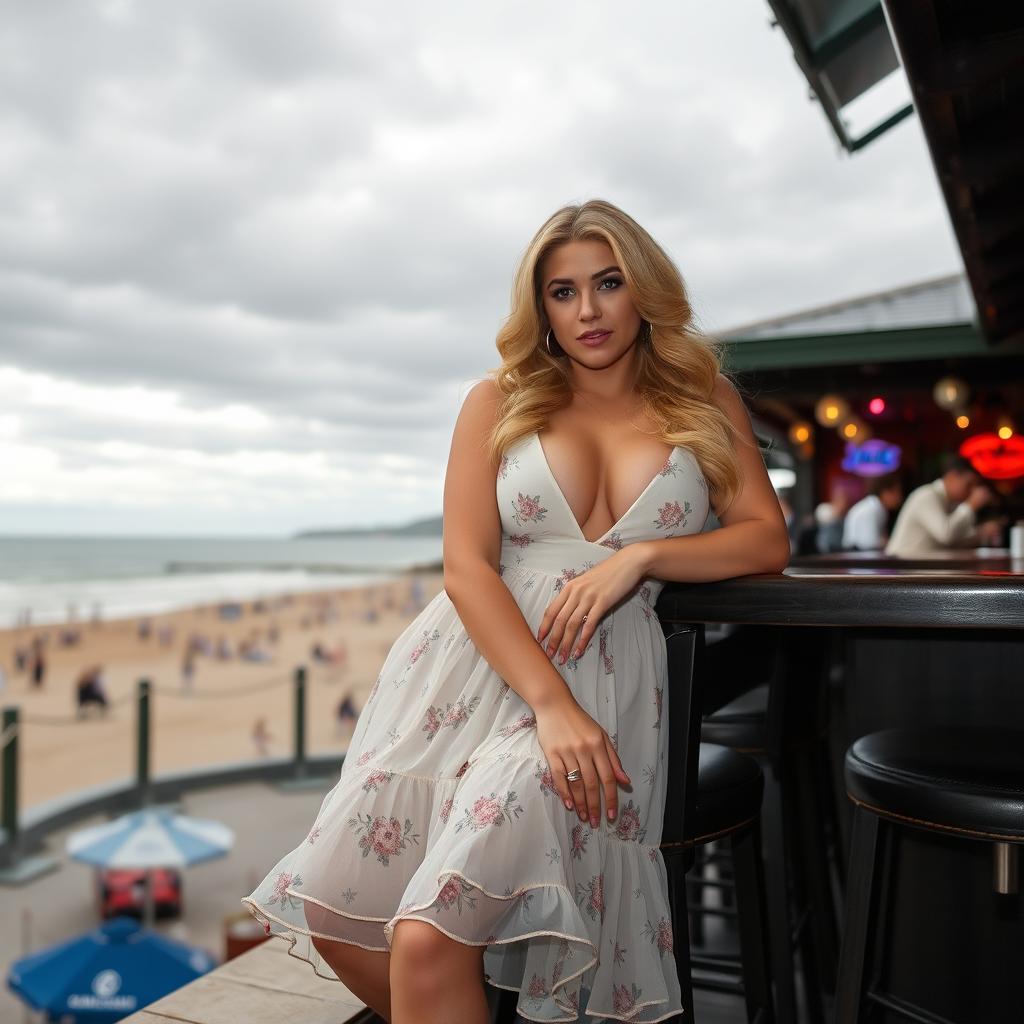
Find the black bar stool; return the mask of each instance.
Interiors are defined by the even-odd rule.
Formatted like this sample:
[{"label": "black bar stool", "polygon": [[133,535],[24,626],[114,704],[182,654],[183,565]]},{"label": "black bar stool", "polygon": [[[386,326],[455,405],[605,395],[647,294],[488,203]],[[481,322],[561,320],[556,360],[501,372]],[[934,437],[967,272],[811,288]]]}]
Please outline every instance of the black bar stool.
[{"label": "black bar stool", "polygon": [[[725,745],[756,758],[766,775],[762,822],[764,838],[763,854],[768,881],[768,923],[779,1020],[798,1020],[795,955],[799,950],[806,1015],[811,1024],[824,1024],[826,1017],[825,993],[834,991],[838,954],[838,927],[832,877],[840,880],[837,821],[832,800],[824,710],[824,653],[819,635],[785,638],[775,627],[742,627],[708,648],[704,709],[741,692],[702,720],[701,739]],[[701,914],[701,892],[694,913]],[[705,885],[698,875],[694,888]]]},{"label": "black bar stool", "polygon": [[[764,777],[756,760],[725,747],[703,743],[699,745],[697,790],[694,810],[683,820],[666,813],[661,848],[668,872],[675,959],[683,997],[684,1013],[680,1020],[693,1021],[693,987],[707,987],[744,996],[748,1023],[771,1024],[775,1020],[768,960],[768,936],[766,926],[766,903],[759,823]],[[741,983],[728,977],[729,972],[695,975],[690,954],[688,905],[686,875],[695,862],[695,850],[713,842],[727,842],[732,860],[741,951],[740,966]]]},{"label": "black bar stool", "polygon": [[[984,842],[992,845],[993,889],[1004,896],[1017,893],[1019,844],[1024,843],[1024,735],[1019,731],[978,728],[888,729],[859,738],[848,750],[844,764],[847,792],[855,806],[847,891],[847,910],[837,989],[836,1022],[842,1024],[867,1021],[876,1005],[913,1022],[949,1022],[946,1018],[882,990],[879,980],[886,967],[885,937],[894,924],[879,893],[886,889],[893,858],[891,838],[901,830],[917,830],[970,843]],[[1013,1019],[1019,1019],[1020,977],[1012,980]],[[978,905],[988,894],[959,892],[958,899]],[[942,915],[921,924],[930,930],[941,926]],[[948,971],[951,964],[936,964],[935,972]],[[970,935],[959,939],[969,949]],[[950,934],[950,949],[956,936]]]},{"label": "black bar stool", "polygon": [[[700,742],[701,710],[707,674],[707,657],[703,626],[664,622],[669,687],[668,704],[669,752],[668,777],[672,783],[666,798],[662,844],[669,880],[677,971],[684,998],[682,1021],[693,1021],[692,989],[695,982],[691,968],[686,873],[693,866],[696,853],[717,837],[728,842],[738,860],[736,865],[738,914],[742,949],[740,969],[749,1020],[768,1022],[775,1018],[767,967],[768,947],[759,829],[759,812],[764,778],[755,761],[733,751],[721,752]],[[725,987],[704,976],[696,980],[701,987]],[[736,799],[731,801],[729,788],[735,787]],[[741,990],[734,979],[730,991]]]}]

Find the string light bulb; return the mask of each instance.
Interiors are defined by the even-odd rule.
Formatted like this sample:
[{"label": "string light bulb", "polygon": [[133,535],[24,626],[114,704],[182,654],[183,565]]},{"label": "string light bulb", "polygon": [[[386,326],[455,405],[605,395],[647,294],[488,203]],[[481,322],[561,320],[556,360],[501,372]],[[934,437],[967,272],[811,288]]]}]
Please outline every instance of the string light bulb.
[{"label": "string light bulb", "polygon": [[866,439],[867,435],[866,425],[862,421],[855,417],[847,417],[839,427],[839,433],[846,441],[862,441]]},{"label": "string light bulb", "polygon": [[960,379],[952,376],[941,378],[933,387],[933,399],[939,407],[948,411],[964,405],[968,396],[968,389],[966,383]]},{"label": "string light bulb", "polygon": [[796,445],[803,445],[810,441],[813,434],[813,430],[811,425],[805,421],[798,421],[791,424],[788,433],[790,441]]},{"label": "string light bulb", "polygon": [[844,421],[849,411],[848,403],[841,397],[833,394],[827,394],[818,401],[815,408],[815,417],[818,423],[826,427],[837,427]]}]

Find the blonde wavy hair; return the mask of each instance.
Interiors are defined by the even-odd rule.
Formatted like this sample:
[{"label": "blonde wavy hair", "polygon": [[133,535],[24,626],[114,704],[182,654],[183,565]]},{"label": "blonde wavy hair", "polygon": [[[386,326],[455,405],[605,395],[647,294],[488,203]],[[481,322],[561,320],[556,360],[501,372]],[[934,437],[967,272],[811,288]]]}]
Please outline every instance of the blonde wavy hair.
[{"label": "blonde wavy hair", "polygon": [[558,246],[571,241],[600,240],[610,245],[636,309],[650,326],[649,342],[637,340],[635,385],[645,413],[657,426],[658,436],[668,445],[688,448],[698,460],[708,485],[714,508],[725,509],[739,490],[739,467],[734,446],[736,431],[726,414],[711,397],[722,365],[717,343],[697,330],[681,274],[669,256],[637,222],[608,201],[593,199],[578,205],[567,205],[556,211],[540,228],[527,247],[513,279],[510,313],[497,334],[496,344],[502,363],[489,371],[503,398],[497,421],[487,440],[490,458],[496,459],[517,440],[545,426],[551,413],[571,403],[572,393],[567,359],[550,356],[544,340],[550,326],[544,310],[539,270],[545,257]]}]

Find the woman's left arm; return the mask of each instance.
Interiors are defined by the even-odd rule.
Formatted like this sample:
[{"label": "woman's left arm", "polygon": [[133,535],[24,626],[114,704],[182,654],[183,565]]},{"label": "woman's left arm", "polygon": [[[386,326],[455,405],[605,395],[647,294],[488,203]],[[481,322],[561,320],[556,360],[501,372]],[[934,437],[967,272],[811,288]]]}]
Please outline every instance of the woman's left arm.
[{"label": "woman's left arm", "polygon": [[604,614],[646,577],[675,582],[705,582],[758,573],[780,573],[788,563],[791,554],[790,541],[780,503],[770,481],[745,406],[732,384],[720,374],[713,395],[736,429],[736,451],[739,464],[739,490],[727,509],[716,511],[722,527],[706,533],[630,543],[582,575],[568,582],[546,609],[537,636],[549,655],[564,663],[571,654],[577,657],[587,646]]},{"label": "woman's left arm", "polygon": [[737,432],[736,450],[740,474],[739,490],[728,508],[717,512],[721,528],[703,534],[635,542],[618,553],[635,559],[640,577],[652,576],[661,580],[681,582],[705,582],[758,573],[779,573],[787,566],[791,553],[789,536],[781,506],[764,465],[745,405],[731,383],[720,374],[714,392],[715,402],[725,411]]}]

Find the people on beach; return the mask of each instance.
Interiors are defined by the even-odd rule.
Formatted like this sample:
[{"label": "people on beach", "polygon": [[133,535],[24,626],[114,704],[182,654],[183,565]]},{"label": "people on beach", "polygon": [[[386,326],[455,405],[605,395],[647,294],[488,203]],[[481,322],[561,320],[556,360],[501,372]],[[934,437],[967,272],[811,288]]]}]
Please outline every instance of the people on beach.
[{"label": "people on beach", "polygon": [[337,707],[336,715],[337,719],[337,732],[340,734],[346,725],[350,724],[354,725],[358,718],[358,711],[355,706],[351,692],[348,692],[340,701]]},{"label": "people on beach", "polygon": [[348,650],[344,640],[340,640],[333,649],[329,649],[318,639],[311,648],[310,656],[316,662],[334,665],[343,671],[347,668],[348,656]]},{"label": "people on beach", "polygon": [[238,650],[239,657],[244,661],[255,662],[266,662],[273,659],[269,652],[259,646],[258,640],[254,636],[242,640],[239,645]]},{"label": "people on beach", "polygon": [[81,642],[82,636],[80,628],[63,627],[58,632],[58,642],[61,647],[72,647],[76,646]]},{"label": "people on beach", "polygon": [[43,638],[37,635],[32,640],[30,659],[30,669],[31,681],[34,688],[40,689],[44,686],[47,666],[45,650],[45,642]]},{"label": "people on beach", "polygon": [[76,711],[81,716],[89,704],[96,704],[104,714],[109,708],[109,699],[106,689],[102,666],[98,664],[87,667],[81,672],[76,682]]},{"label": "people on beach", "polygon": [[190,693],[194,691],[195,666],[195,650],[190,643],[186,649],[181,668],[182,691],[186,693]]},{"label": "people on beach", "polygon": [[268,729],[266,718],[261,716],[255,720],[252,733],[252,738],[258,754],[261,758],[270,756],[270,750],[269,746],[272,739]]}]

